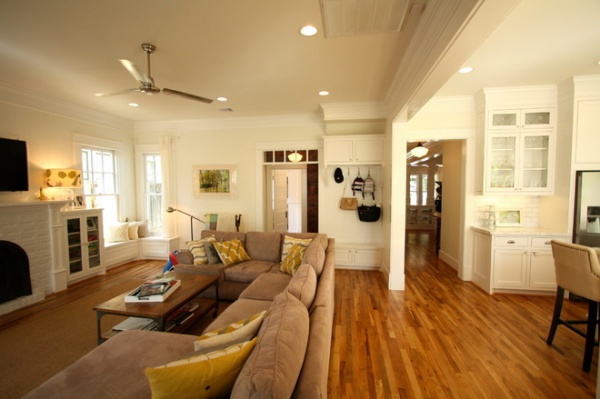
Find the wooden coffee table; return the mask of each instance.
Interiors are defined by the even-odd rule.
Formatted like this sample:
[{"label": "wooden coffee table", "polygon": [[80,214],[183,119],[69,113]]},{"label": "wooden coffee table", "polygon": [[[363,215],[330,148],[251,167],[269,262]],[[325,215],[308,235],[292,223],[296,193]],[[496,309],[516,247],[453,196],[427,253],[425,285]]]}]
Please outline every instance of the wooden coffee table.
[{"label": "wooden coffee table", "polygon": [[[213,309],[213,317],[218,316],[218,276],[208,276],[188,274],[174,274],[175,279],[181,280],[181,286],[163,302],[145,302],[125,303],[124,298],[131,290],[92,308],[96,311],[98,344],[103,342],[115,333],[114,331],[102,332],[101,318],[107,314],[120,315],[124,316],[150,318],[158,323],[157,331],[183,332],[199,319]],[[193,312],[193,316],[178,326],[168,322],[169,316],[192,300],[194,300],[200,305]],[[197,297],[214,284],[216,292],[215,299]]]}]

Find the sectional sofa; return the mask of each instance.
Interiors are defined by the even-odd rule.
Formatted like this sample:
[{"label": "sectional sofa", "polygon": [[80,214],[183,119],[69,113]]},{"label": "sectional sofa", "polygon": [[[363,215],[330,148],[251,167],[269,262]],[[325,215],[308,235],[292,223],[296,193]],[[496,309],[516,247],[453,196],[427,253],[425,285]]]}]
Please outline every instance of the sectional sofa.
[{"label": "sectional sofa", "polygon": [[[235,398],[326,398],[334,305],[334,240],[322,234],[297,234],[264,232],[230,233],[215,231],[202,231],[202,241],[222,244],[235,259],[240,245],[247,256],[229,265],[220,262],[193,264],[195,254],[182,249],[176,272],[219,275],[219,296],[234,300],[206,329],[202,336],[148,331],[125,331],[108,340],[28,394],[25,398],[61,398],[65,397],[110,398],[212,397],[225,395]],[[282,266],[290,266],[289,260],[299,247],[304,247],[299,260],[294,261],[294,271],[282,271]],[[211,347],[210,342],[219,343],[218,347]],[[232,251],[231,242],[238,246]],[[212,377],[221,371],[221,377]]]}]

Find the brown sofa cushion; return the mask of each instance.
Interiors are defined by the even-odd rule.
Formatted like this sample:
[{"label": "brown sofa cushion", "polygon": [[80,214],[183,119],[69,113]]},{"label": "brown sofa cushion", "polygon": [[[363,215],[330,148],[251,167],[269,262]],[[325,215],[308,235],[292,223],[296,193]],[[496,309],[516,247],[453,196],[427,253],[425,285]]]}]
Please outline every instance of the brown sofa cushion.
[{"label": "brown sofa cushion", "polygon": [[255,397],[268,398],[289,398],[293,392],[304,361],[309,331],[309,319],[307,309],[298,299],[288,292],[283,292],[275,298],[261,327],[255,348],[242,369],[237,379],[232,392],[232,397],[247,398]]},{"label": "brown sofa cushion", "polygon": [[246,283],[250,283],[262,274],[270,272],[271,270],[276,264],[270,261],[252,260],[242,262],[228,267],[224,270],[225,278],[228,281]]},{"label": "brown sofa cushion", "polygon": [[216,241],[228,241],[232,240],[236,238],[240,240],[244,245],[246,241],[246,234],[238,232],[228,232],[213,230],[201,230],[201,238],[206,238],[211,236],[215,236]]},{"label": "brown sofa cushion", "polygon": [[279,262],[281,255],[280,249],[282,237],[280,232],[248,232],[246,235],[246,242],[245,247],[248,254],[252,259],[262,260],[266,261]]},{"label": "brown sofa cushion", "polygon": [[294,391],[293,398],[303,399],[304,398],[322,398],[326,396],[327,392],[327,383],[331,345],[331,335],[333,319],[333,311],[325,307],[317,307],[312,312],[310,316],[310,324],[309,343],[306,353],[304,363],[308,367],[303,367]]},{"label": "brown sofa cushion", "polygon": [[316,293],[317,285],[317,277],[314,268],[309,264],[302,264],[296,271],[289,282],[287,287],[287,291],[293,294],[297,298],[309,309],[313,302]]},{"label": "brown sofa cushion", "polygon": [[271,301],[244,299],[238,299],[227,307],[203,332],[204,333],[221,328],[238,321],[256,314],[264,310],[269,309],[272,303]]},{"label": "brown sofa cushion", "polygon": [[177,359],[193,349],[193,343],[196,337],[192,335],[178,334],[137,330],[128,330],[119,333],[78,360],[25,396],[29,399],[67,398],[151,398],[151,392],[149,384],[144,372],[145,367],[154,367]]},{"label": "brown sofa cushion", "polygon": [[312,265],[316,272],[317,276],[320,276],[322,272],[325,259],[325,252],[328,244],[327,243],[328,239],[326,235],[322,234],[318,234],[318,235],[314,237],[312,241],[307,248],[304,254],[303,263],[308,263]]},{"label": "brown sofa cushion", "polygon": [[282,273],[264,273],[258,277],[240,294],[240,298],[271,301],[279,294],[284,291],[289,284],[292,276]]}]

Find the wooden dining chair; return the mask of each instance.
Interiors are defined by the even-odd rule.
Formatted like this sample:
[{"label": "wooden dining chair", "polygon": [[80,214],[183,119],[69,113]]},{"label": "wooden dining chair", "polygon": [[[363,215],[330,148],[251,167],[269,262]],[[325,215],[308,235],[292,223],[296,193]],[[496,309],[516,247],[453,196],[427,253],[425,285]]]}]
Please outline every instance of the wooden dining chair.
[{"label": "wooden dining chair", "polygon": [[[600,265],[597,253],[593,248],[576,244],[552,240],[551,244],[555,267],[557,287],[556,300],[550,329],[546,344],[551,345],[558,326],[563,325],[585,338],[585,347],[582,370],[586,372],[590,371],[594,350],[594,346],[599,344],[595,339],[598,322],[598,304],[600,300]],[[588,315],[587,320],[573,320],[561,319],[561,312],[564,298],[565,290],[582,298],[588,302]],[[575,326],[584,323],[587,327],[585,331]]]}]

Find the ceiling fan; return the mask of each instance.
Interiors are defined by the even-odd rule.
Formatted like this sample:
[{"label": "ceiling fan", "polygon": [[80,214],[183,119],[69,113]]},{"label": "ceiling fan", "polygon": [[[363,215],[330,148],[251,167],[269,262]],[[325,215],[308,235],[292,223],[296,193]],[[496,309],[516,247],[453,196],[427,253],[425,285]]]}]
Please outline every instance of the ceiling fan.
[{"label": "ceiling fan", "polygon": [[144,51],[147,55],[147,74],[140,72],[137,66],[130,61],[125,59],[119,59],[119,61],[127,70],[141,85],[137,88],[128,89],[107,93],[96,93],[95,96],[109,96],[129,93],[134,92],[141,92],[149,95],[158,94],[162,92],[166,94],[176,95],[188,99],[202,102],[210,104],[214,100],[206,98],[183,92],[167,88],[161,89],[155,86],[153,77],[151,75],[151,62],[150,58],[152,53],[156,50],[156,46],[148,43],[143,43],[141,46]]}]

